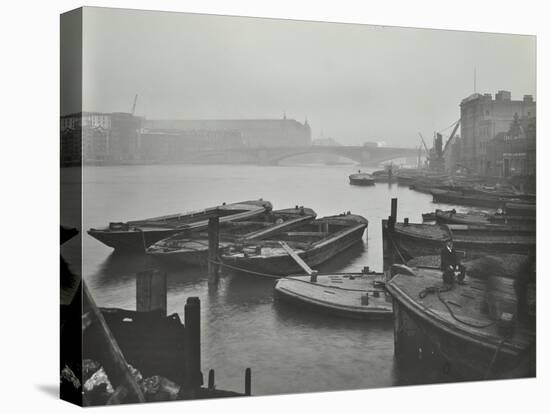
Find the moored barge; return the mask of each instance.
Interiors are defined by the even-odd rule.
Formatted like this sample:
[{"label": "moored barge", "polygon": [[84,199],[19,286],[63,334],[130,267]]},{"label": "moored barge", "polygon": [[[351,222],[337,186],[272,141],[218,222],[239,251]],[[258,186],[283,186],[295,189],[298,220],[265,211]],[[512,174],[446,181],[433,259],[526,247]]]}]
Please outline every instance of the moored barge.
[{"label": "moored barge", "polygon": [[536,326],[533,314],[523,313],[519,307],[514,283],[511,279],[493,278],[487,280],[467,279],[467,285],[443,286],[441,270],[418,268],[411,269],[404,266],[392,266],[392,279],[387,282],[386,287],[393,299],[395,353],[398,360],[424,359],[429,355],[434,355],[444,361],[446,369],[457,378],[472,380],[532,377],[536,371]]},{"label": "moored barge", "polygon": [[535,224],[535,218],[532,216],[514,216],[502,213],[471,212],[465,213],[456,212],[456,210],[441,210],[437,209],[434,214],[437,222],[441,224],[459,224],[486,225],[495,224],[520,226],[528,228],[534,228]]},{"label": "moored barge", "polygon": [[292,276],[279,279],[275,287],[275,294],[278,299],[325,314],[355,319],[381,319],[392,318],[392,306],[391,299],[384,288],[384,273],[364,272],[362,273],[336,273],[315,275],[313,279],[309,276]]},{"label": "moored barge", "polygon": [[89,235],[117,251],[130,252],[143,252],[154,243],[177,233],[194,231],[206,228],[208,224],[208,218],[215,212],[220,218],[220,222],[226,222],[234,220],[254,217],[272,209],[271,202],[260,200],[245,201],[212,207],[201,210],[125,222],[112,222],[105,228],[92,228],[87,231]]},{"label": "moored barge", "polygon": [[518,206],[521,208],[533,209],[535,208],[533,203],[520,198],[504,197],[500,195],[474,194],[466,194],[462,192],[437,189],[432,189],[431,192],[434,202],[441,203],[489,208],[498,209],[498,208],[505,209],[507,204],[511,204],[513,206]]},{"label": "moored barge", "polygon": [[357,174],[352,174],[349,176],[349,180],[351,185],[364,186],[370,186],[375,185],[375,181],[373,177],[369,174],[365,173],[355,173]]},{"label": "moored barge", "polygon": [[468,225],[454,224],[444,225],[432,224],[396,223],[392,226],[388,226],[388,220],[383,220],[383,238],[387,239],[384,244],[388,243],[395,249],[397,254],[408,260],[413,257],[439,254],[446,240],[451,239],[457,251],[463,251],[466,258],[472,258],[491,253],[502,253],[535,254],[536,233],[533,228],[496,225]]},{"label": "moored barge", "polygon": [[224,264],[243,271],[276,277],[298,273],[303,270],[285,249],[290,248],[309,266],[316,266],[328,260],[362,240],[363,234],[368,225],[368,221],[362,216],[347,213],[341,215],[325,217],[297,227],[285,232],[277,234],[274,238],[232,246],[224,250],[221,256]]},{"label": "moored barge", "polygon": [[[289,230],[299,225],[315,219],[316,214],[312,209],[296,206],[296,208],[268,211],[254,217],[222,223],[220,227],[219,242],[219,248],[226,248],[236,243],[242,243],[270,237],[277,233]],[[190,234],[186,233],[177,234],[157,242],[147,248],[146,253],[156,258],[189,265],[197,265],[206,264],[208,259],[208,231],[197,231]]]}]

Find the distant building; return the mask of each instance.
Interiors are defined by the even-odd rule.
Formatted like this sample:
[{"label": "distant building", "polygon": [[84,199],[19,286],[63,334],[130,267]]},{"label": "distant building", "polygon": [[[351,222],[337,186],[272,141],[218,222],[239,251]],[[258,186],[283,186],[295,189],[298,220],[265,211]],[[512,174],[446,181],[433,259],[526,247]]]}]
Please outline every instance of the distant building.
[{"label": "distant building", "polygon": [[498,134],[508,131],[511,123],[516,115],[521,119],[535,117],[536,105],[531,95],[525,95],[522,100],[511,100],[511,92],[502,90],[496,94],[494,100],[489,92],[483,95],[476,93],[464,99],[460,104],[461,112],[461,164],[471,171],[486,175],[494,168],[487,154],[487,143]]},{"label": "distant building", "polygon": [[522,118],[515,116],[514,120],[510,123],[507,131],[498,133],[487,145],[487,164],[489,169],[488,174],[493,176],[502,177],[527,176],[535,177],[536,171],[536,117]]},{"label": "distant building", "polygon": [[321,138],[315,139],[312,141],[312,145],[315,146],[339,146],[343,145],[341,144],[333,138],[328,137],[326,138]]},{"label": "distant building", "polygon": [[186,135],[191,134],[210,136],[229,137],[240,137],[238,144],[245,147],[273,147],[304,146],[311,145],[311,130],[307,120],[303,124],[293,119],[289,119],[285,116],[281,119],[256,119],[234,120],[146,120],[143,125],[144,131],[170,131],[174,134]]},{"label": "distant building", "polygon": [[218,150],[244,147],[244,144],[240,131],[220,131],[196,130],[149,129],[144,128],[141,132],[141,147],[140,152],[142,160],[156,162],[181,162],[187,154],[194,151]]},{"label": "distant building", "polygon": [[81,163],[112,162],[140,159],[140,138],[139,133],[141,122],[141,118],[125,113],[82,112],[61,116],[60,121],[61,147],[62,165],[73,165]]},{"label": "distant building", "polygon": [[189,153],[195,151],[234,149],[256,147],[306,146],[311,145],[311,130],[307,120],[303,124],[295,120],[285,118],[277,119],[235,120],[146,120],[128,113],[84,112],[61,116],[60,124],[62,164],[69,165],[84,163],[111,163],[139,161],[164,162],[178,162],[189,158]]}]

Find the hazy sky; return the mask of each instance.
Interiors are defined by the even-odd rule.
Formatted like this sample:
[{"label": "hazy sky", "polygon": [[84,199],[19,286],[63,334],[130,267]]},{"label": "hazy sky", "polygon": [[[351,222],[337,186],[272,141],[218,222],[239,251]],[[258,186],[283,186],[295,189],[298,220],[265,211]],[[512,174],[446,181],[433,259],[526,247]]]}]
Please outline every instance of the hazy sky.
[{"label": "hazy sky", "polygon": [[84,14],[83,82],[84,86],[83,109],[89,111],[130,111],[135,93],[139,95],[136,113],[151,118],[213,119],[248,118],[281,118],[283,113],[302,122],[307,118],[312,128],[313,138],[332,137],[344,144],[360,144],[365,141],[385,141],[388,145],[403,146],[418,145],[418,131],[431,138],[434,130],[440,130],[458,119],[460,100],[473,92],[473,72],[477,71],[477,91],[494,93],[500,89],[511,90],[513,99],[521,99],[524,94],[536,94],[536,42],[533,36],[509,35],[327,23],[91,8],[86,8]]}]

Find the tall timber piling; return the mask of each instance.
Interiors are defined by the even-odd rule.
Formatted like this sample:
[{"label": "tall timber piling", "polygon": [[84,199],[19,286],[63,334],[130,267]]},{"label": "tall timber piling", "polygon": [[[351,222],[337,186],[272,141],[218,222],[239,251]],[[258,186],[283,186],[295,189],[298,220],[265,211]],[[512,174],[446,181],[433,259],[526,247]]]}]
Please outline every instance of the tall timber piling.
[{"label": "tall timber piling", "polygon": [[136,280],[136,310],[139,312],[148,312],[160,310],[163,317],[167,316],[167,276],[165,272],[161,272],[157,270],[148,270],[146,271],[137,273]]},{"label": "tall timber piling", "polygon": [[218,266],[219,258],[219,217],[217,214],[213,217],[210,217],[208,223],[208,244],[209,248],[208,253],[208,276],[210,282],[215,282],[218,280],[219,272],[219,264]]},{"label": "tall timber piling", "polygon": [[201,331],[200,314],[200,299],[197,297],[188,297],[185,307],[184,321],[185,329],[185,342],[184,347],[185,351],[186,371],[186,383],[195,385],[196,386],[202,386],[203,382],[203,376],[201,370],[201,342],[200,335]]}]

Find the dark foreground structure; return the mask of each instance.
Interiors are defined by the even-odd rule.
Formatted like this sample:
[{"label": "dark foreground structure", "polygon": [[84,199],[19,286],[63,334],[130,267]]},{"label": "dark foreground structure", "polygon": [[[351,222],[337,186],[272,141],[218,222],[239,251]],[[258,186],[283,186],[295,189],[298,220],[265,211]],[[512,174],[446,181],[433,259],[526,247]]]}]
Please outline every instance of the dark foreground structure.
[{"label": "dark foreground structure", "polygon": [[[512,265],[497,266],[487,251],[480,251],[476,243],[463,245],[465,257],[476,257],[467,267],[465,283],[444,280],[437,256],[423,257],[424,249],[413,250],[418,255],[410,262],[411,244],[404,244],[400,234],[401,229],[408,226],[407,220],[399,226],[396,222],[397,212],[397,199],[393,199],[391,216],[383,221],[384,263],[387,280],[386,289],[393,299],[395,356],[400,364],[409,364],[430,358],[440,364],[442,370],[457,380],[474,380],[531,377],[536,376],[536,281],[534,256],[527,252],[513,257],[523,259],[523,264],[512,271]],[[444,238],[434,238],[426,241],[433,251],[438,241],[441,248]],[[409,247],[406,253],[403,246]]]}]

